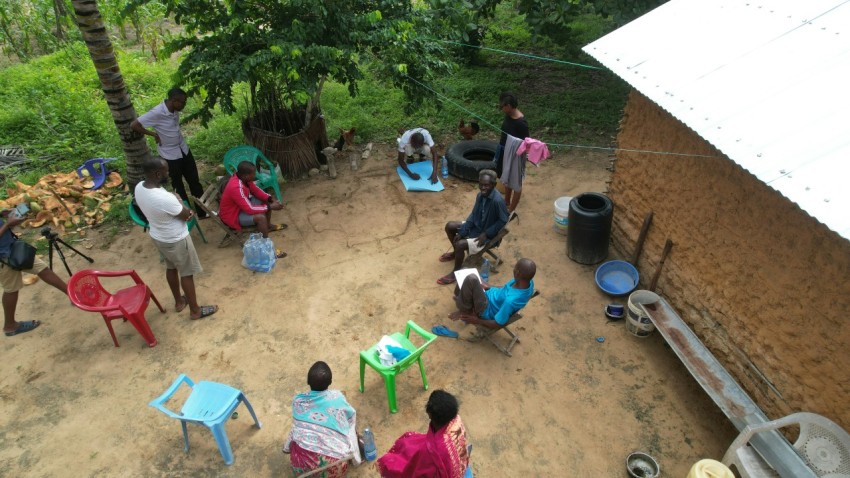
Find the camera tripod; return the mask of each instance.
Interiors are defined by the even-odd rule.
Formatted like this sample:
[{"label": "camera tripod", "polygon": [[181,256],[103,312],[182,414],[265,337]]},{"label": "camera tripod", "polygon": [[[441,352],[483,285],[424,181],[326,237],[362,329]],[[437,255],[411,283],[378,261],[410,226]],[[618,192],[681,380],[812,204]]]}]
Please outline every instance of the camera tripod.
[{"label": "camera tripod", "polygon": [[55,249],[64,266],[70,277],[73,275],[66,259],[65,255],[60,247],[60,243],[86,260],[90,263],[94,263],[94,260],[78,250],[58,237],[58,233],[54,233],[50,232],[46,233],[42,231],[43,235],[48,238],[49,246],[49,251],[48,256],[50,269],[53,270],[53,254]]}]

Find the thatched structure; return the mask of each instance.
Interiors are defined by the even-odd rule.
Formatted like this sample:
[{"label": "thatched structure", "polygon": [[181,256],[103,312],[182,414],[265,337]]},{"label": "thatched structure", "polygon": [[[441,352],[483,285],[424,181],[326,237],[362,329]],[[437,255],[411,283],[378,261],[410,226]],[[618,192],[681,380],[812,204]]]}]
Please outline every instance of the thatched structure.
[{"label": "thatched structure", "polygon": [[313,115],[309,125],[304,127],[304,111],[282,111],[275,113],[263,112],[243,120],[243,133],[248,143],[259,149],[271,160],[278,163],[285,178],[291,178],[298,177],[306,173],[311,169],[319,167],[318,152],[328,146],[328,142],[324,117],[316,111]]}]

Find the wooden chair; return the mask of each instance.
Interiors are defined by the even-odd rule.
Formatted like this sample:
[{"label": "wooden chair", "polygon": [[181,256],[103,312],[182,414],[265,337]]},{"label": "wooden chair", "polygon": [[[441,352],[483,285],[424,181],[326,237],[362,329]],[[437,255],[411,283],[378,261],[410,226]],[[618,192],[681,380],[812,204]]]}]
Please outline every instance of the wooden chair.
[{"label": "wooden chair", "polygon": [[498,253],[497,249],[501,243],[502,239],[510,232],[508,226],[513,221],[518,219],[518,214],[512,211],[507,222],[494,238],[489,241],[482,250],[475,254],[469,255],[464,261],[464,267],[473,267],[478,268],[483,262],[484,258],[484,254],[490,255],[493,259],[490,266],[491,273],[496,273],[498,268],[504,261]]},{"label": "wooden chair", "polygon": [[197,198],[189,194],[190,199],[202,210],[210,217],[212,221],[220,227],[225,233],[225,235],[220,242],[219,247],[225,247],[234,241],[241,245],[247,240],[250,233],[256,231],[256,227],[252,226],[243,226],[241,232],[231,228],[220,219],[216,205],[219,201],[221,194],[219,184],[214,183],[206,188],[201,198]]},{"label": "wooden chair", "polygon": [[[509,327],[519,320],[524,316],[518,312],[511,316],[505,325],[497,329],[492,329],[485,327],[479,326],[477,330],[480,331],[481,337],[470,341],[477,342],[486,339],[504,354],[512,358],[512,349],[520,340],[519,336],[512,331]],[[511,338],[507,345],[502,345],[494,339],[494,335],[503,330],[504,330]],[[541,294],[539,290],[535,290],[530,300]]]}]

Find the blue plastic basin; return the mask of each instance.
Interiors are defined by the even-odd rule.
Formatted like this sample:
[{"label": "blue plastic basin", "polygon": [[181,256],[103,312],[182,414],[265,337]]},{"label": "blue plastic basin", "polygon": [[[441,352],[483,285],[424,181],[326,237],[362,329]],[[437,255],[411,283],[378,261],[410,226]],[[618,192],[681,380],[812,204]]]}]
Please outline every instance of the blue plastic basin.
[{"label": "blue plastic basin", "polygon": [[634,290],[637,286],[639,281],[639,274],[636,268],[627,262],[618,260],[605,262],[597,268],[595,275],[595,280],[598,287],[604,292],[613,296],[620,296],[628,294]]}]

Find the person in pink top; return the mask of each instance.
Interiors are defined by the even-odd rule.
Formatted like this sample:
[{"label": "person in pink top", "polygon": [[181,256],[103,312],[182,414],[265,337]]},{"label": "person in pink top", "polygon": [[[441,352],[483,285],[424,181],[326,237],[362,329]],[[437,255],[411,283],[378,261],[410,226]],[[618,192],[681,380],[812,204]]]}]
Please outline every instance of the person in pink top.
[{"label": "person in pink top", "polygon": [[[219,216],[223,223],[237,231],[241,231],[242,227],[255,226],[265,239],[269,236],[269,232],[285,229],[287,224],[271,225],[271,211],[283,209],[284,205],[255,185],[256,173],[256,167],[248,161],[242,161],[237,166],[236,174],[230,178],[222,194],[220,206]],[[286,256],[285,252],[276,249],[277,258],[282,258]]]}]

